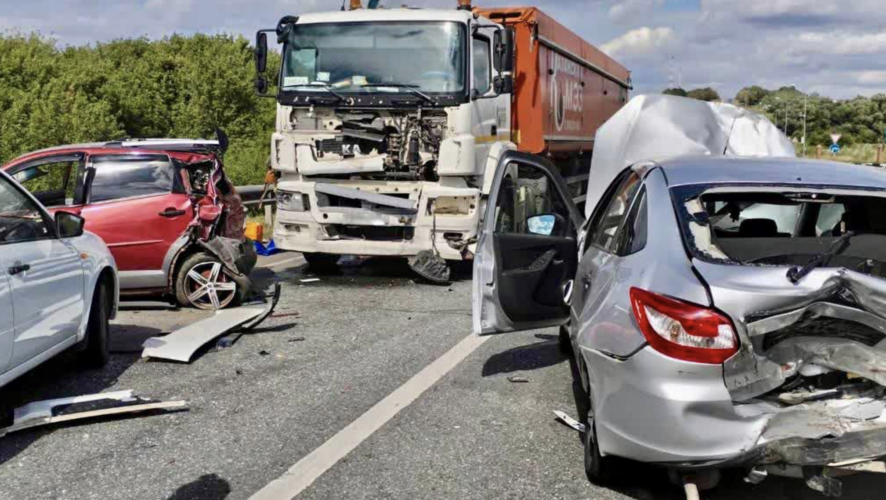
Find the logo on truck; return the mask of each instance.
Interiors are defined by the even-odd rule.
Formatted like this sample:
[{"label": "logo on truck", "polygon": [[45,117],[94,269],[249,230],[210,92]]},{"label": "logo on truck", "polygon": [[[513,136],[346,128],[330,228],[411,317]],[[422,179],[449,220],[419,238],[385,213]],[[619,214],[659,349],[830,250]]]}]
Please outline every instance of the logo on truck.
[{"label": "logo on truck", "polygon": [[554,112],[554,120],[557,131],[572,131],[579,132],[581,128],[581,121],[566,119],[570,113],[577,113],[580,117],[583,107],[582,67],[573,61],[566,58],[555,52],[551,51],[551,56],[549,66],[551,73],[550,84],[551,108]]}]

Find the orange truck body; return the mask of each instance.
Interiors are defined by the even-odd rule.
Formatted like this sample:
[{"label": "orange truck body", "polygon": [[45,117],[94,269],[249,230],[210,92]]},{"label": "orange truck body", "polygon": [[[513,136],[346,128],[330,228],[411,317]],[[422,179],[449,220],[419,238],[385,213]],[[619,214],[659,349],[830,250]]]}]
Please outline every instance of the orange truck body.
[{"label": "orange truck body", "polygon": [[514,30],[516,43],[515,86],[511,124],[513,141],[521,151],[553,157],[570,158],[581,157],[592,151],[597,129],[626,103],[631,86],[630,73],[626,68],[537,8],[536,7],[474,9],[475,13]]}]

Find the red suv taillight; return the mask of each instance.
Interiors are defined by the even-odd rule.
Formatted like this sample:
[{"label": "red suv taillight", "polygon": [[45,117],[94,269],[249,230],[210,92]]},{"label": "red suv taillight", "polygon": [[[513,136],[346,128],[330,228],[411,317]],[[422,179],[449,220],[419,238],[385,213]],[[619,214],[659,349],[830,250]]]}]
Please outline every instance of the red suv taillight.
[{"label": "red suv taillight", "polygon": [[737,338],[731,322],[728,318],[709,308],[669,298],[637,288],[631,288],[630,295],[634,314],[639,324],[640,329],[649,343],[654,349],[667,356],[686,361],[709,364],[721,364],[738,351]]}]

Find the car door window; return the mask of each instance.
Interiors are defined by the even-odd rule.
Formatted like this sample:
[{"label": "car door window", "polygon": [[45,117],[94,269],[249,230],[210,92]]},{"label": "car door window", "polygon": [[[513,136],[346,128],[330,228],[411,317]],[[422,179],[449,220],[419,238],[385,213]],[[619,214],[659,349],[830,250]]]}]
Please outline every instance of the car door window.
[{"label": "car door window", "polygon": [[570,219],[569,210],[556,190],[554,182],[543,169],[528,164],[512,163],[507,166],[507,173],[503,179],[495,214],[496,218],[495,232],[499,234],[515,234],[549,236],[564,236]]},{"label": "car door window", "polygon": [[473,86],[479,95],[485,95],[491,90],[490,40],[478,37],[473,39]]},{"label": "car door window", "polygon": [[51,223],[46,215],[35,202],[5,178],[0,177],[0,244],[6,244],[40,240],[53,237]]},{"label": "car door window", "polygon": [[648,232],[647,228],[648,222],[648,210],[646,198],[646,188],[640,190],[635,200],[632,204],[631,209],[622,231],[622,243],[618,249],[618,254],[624,256],[633,254],[638,252],[645,248],[647,239]]},{"label": "car door window", "polygon": [[143,196],[172,193],[174,182],[174,168],[168,157],[164,155],[139,156],[131,157],[116,155],[114,156],[101,156],[91,158],[91,165],[95,170],[95,176],[90,188],[89,198],[91,203]]},{"label": "car door window", "polygon": [[22,169],[16,171],[13,177],[47,207],[75,206],[79,158],[67,157],[52,159],[27,166]]},{"label": "car door window", "polygon": [[616,247],[620,237],[619,231],[640,185],[640,176],[635,172],[631,171],[622,180],[618,188],[614,191],[605,208],[597,213],[591,227],[591,233],[588,239],[589,244],[596,246],[605,251],[612,253],[616,253]]}]

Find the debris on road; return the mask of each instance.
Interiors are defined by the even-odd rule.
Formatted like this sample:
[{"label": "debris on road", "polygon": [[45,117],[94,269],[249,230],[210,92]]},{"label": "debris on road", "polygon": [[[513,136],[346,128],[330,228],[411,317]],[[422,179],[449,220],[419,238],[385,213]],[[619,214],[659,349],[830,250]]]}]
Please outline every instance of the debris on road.
[{"label": "debris on road", "polygon": [[273,239],[271,239],[267,246],[258,241],[254,241],[255,250],[258,255],[263,256],[271,256],[281,251],[277,248]]},{"label": "debris on road", "polygon": [[271,354],[270,351],[265,350],[261,350],[259,353],[259,355],[264,356],[268,356]]},{"label": "debris on road", "polygon": [[187,326],[163,337],[154,337],[145,341],[142,358],[157,358],[188,363],[196,352],[207,343],[239,327],[241,332],[248,332],[271,315],[280,297],[280,285],[275,283],[275,290],[271,302],[264,307],[253,305],[230,309],[217,311],[215,315]]},{"label": "debris on road", "polygon": [[288,342],[300,342],[306,340],[305,337],[301,336],[297,336],[299,337],[295,337],[288,340]]},{"label": "debris on road", "polygon": [[162,402],[136,396],[132,390],[63,398],[33,402],[15,409],[13,424],[0,430],[0,438],[10,433],[36,427],[59,423],[104,417],[108,416],[159,410],[178,410],[187,408],[187,402],[183,400]]},{"label": "debris on road", "polygon": [[322,281],[318,278],[308,278],[306,279],[300,279],[300,282],[303,283],[312,283]]},{"label": "debris on road", "polygon": [[507,377],[508,381],[512,383],[529,383],[529,379],[524,377],[518,376],[509,376],[511,377]]},{"label": "debris on road", "polygon": [[571,417],[565,413],[560,411],[554,411],[555,416],[562,422],[573,429],[583,434],[586,430],[586,425],[579,422]]}]

